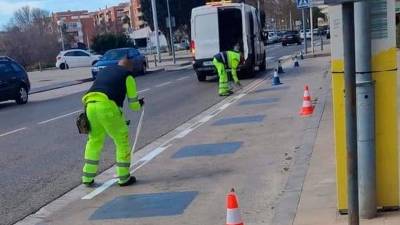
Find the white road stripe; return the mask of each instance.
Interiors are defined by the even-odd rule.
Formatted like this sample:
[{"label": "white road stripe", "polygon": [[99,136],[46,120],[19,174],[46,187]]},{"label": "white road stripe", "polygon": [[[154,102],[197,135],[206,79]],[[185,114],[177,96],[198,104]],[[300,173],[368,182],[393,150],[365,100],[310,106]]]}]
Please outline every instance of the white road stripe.
[{"label": "white road stripe", "polygon": [[[148,163],[164,151],[172,145],[167,145],[169,146],[162,146],[157,148],[150,152],[139,160],[135,165],[140,165],[137,167],[132,169],[130,172],[133,173],[135,172]],[[103,192],[114,184],[119,180],[115,178],[109,180],[93,191],[82,198],[84,200],[88,200],[92,199],[96,196]]]},{"label": "white road stripe", "polygon": [[2,134],[0,134],[0,137],[2,137],[12,134],[16,133],[23,130],[28,129],[25,127],[18,129]]},{"label": "white road stripe", "polygon": [[180,81],[190,78],[189,76],[184,76],[186,77],[182,77],[175,80]]},{"label": "white road stripe", "polygon": [[147,88],[139,91],[137,92],[139,93],[141,93],[152,90],[149,88]]},{"label": "white road stripe", "polygon": [[38,125],[42,125],[48,123],[62,118],[67,117],[74,114],[82,112],[84,110],[79,110],[63,115],[47,120],[37,123]]},{"label": "white road stripe", "polygon": [[176,139],[180,139],[183,138],[191,132],[194,130],[190,128],[189,128],[187,129],[186,129],[181,132],[177,135],[175,137]]},{"label": "white road stripe", "polygon": [[173,82],[164,82],[166,83],[161,83],[161,84],[154,86],[157,87],[162,87],[172,83]]},{"label": "white road stripe", "polygon": [[84,200],[89,200],[93,198],[107,189],[117,182],[119,180],[114,178],[115,179],[111,179],[106,182],[87,195],[82,198]]}]

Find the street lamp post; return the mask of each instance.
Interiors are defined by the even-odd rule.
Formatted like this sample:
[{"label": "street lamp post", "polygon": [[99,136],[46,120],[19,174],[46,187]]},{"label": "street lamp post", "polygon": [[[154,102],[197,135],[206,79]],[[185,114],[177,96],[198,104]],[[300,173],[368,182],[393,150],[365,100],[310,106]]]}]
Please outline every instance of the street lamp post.
[{"label": "street lamp post", "polygon": [[173,35],[172,28],[172,20],[170,12],[170,9],[169,0],[167,0],[167,4],[168,18],[168,23],[170,35],[170,41],[171,47],[173,58],[173,63],[175,64],[176,62],[175,51]]},{"label": "street lamp post", "polygon": [[60,20],[58,20],[57,23],[58,29],[59,27],[61,42],[62,46],[62,50],[65,51],[65,46],[64,42],[63,31],[64,21]]}]

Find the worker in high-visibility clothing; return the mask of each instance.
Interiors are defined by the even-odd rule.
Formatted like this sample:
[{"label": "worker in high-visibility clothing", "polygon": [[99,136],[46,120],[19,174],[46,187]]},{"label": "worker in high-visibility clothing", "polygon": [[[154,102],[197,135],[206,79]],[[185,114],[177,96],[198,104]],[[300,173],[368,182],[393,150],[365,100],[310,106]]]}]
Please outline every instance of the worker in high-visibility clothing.
[{"label": "worker in high-visibility clothing", "polygon": [[219,95],[222,96],[228,96],[232,94],[233,92],[229,84],[229,80],[228,75],[226,71],[226,67],[231,69],[232,78],[235,84],[239,86],[241,86],[241,84],[238,78],[237,73],[237,69],[243,60],[243,59],[240,52],[239,53],[240,48],[238,43],[236,46],[235,44],[234,50],[232,50],[221,52],[215,55],[213,59],[213,63],[217,71],[219,79]]},{"label": "worker in high-visibility clothing", "polygon": [[82,183],[88,186],[92,186],[98,170],[99,162],[104,142],[107,134],[111,137],[116,147],[116,171],[118,178],[118,184],[121,186],[127,186],[136,182],[136,178],[130,174],[131,156],[128,131],[129,132],[128,126],[122,111],[123,103],[126,95],[128,98],[129,108],[134,111],[139,111],[144,104],[143,99],[139,99],[135,80],[132,75],[133,63],[125,58],[119,61],[118,65],[108,66],[99,72],[92,86],[82,99],[82,101],[86,108],[86,112],[90,127],[85,151]]}]

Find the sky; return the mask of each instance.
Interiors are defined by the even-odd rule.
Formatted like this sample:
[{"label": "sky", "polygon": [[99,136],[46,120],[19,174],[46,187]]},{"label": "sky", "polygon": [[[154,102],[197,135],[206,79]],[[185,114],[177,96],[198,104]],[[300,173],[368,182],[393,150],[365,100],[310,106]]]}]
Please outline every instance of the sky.
[{"label": "sky", "polygon": [[100,8],[105,8],[106,4],[108,6],[117,5],[122,2],[127,2],[130,0],[0,0],[0,30],[7,24],[15,11],[20,8],[24,6],[28,6],[40,8],[46,10],[50,12],[54,12],[70,10],[87,10],[92,11],[97,10]]}]

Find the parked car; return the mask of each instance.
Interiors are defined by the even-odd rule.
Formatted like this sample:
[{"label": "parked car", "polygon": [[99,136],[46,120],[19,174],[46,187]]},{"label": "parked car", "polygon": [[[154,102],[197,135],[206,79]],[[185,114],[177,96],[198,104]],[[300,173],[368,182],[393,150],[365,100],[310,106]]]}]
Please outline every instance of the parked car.
[{"label": "parked car", "polygon": [[272,31],[267,33],[269,34],[268,35],[267,44],[271,44],[279,42],[280,39],[277,33]]},{"label": "parked car", "polygon": [[79,49],[70,49],[72,50],[61,51],[57,57],[56,67],[62,70],[70,68],[79,67],[87,67],[91,66],[98,61],[98,59],[102,56],[93,54],[88,51]]},{"label": "parked car", "polygon": [[[306,29],[306,37],[307,39],[311,39],[311,33],[310,29]],[[304,34],[303,30],[300,30],[300,38],[303,39],[304,39]]]},{"label": "parked car", "polygon": [[95,79],[97,74],[99,71],[107,66],[112,65],[117,65],[119,60],[123,58],[124,57],[126,57],[133,62],[134,67],[134,71],[132,72],[139,74],[145,74],[147,66],[145,56],[138,51],[137,49],[133,48],[120,48],[118,49],[113,49],[106,52],[92,67],[92,73],[93,79]]},{"label": "parked car", "polygon": [[30,89],[30,82],[27,73],[22,66],[12,59],[4,56],[0,56],[0,101],[15,100],[17,104],[26,104],[28,101],[28,96]]},{"label": "parked car", "polygon": [[287,31],[283,37],[282,40],[282,46],[287,46],[289,44],[293,44],[298,43],[296,44],[301,45],[302,42],[298,31]]}]

